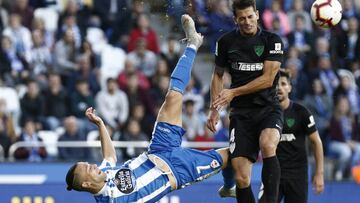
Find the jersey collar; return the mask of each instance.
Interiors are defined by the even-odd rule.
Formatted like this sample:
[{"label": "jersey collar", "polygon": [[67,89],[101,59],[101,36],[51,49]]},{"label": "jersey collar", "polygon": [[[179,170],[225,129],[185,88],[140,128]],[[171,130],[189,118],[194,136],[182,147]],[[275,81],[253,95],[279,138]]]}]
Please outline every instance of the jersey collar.
[{"label": "jersey collar", "polygon": [[242,35],[238,27],[236,29],[236,33],[245,38],[249,38],[253,37],[258,36],[262,33],[262,28],[258,26],[257,29],[257,33],[253,36],[248,36]]}]

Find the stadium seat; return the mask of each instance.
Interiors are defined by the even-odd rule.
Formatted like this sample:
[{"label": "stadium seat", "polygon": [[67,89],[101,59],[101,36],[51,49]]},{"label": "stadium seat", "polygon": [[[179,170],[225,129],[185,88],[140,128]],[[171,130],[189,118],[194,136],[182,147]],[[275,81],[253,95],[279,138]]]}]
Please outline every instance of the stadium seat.
[{"label": "stadium seat", "polygon": [[57,29],[58,17],[59,19],[58,13],[52,8],[37,8],[34,12],[34,16],[41,19],[45,22],[45,26],[46,30],[53,32],[55,32]]},{"label": "stadium seat", "polygon": [[[39,131],[38,134],[41,139],[42,139],[45,144],[53,144],[57,142],[59,137],[59,135],[57,132],[51,131]],[[56,145],[49,145],[51,146],[46,146],[46,151],[47,149],[48,156],[51,160],[51,158],[56,158],[58,154],[58,149]]]}]

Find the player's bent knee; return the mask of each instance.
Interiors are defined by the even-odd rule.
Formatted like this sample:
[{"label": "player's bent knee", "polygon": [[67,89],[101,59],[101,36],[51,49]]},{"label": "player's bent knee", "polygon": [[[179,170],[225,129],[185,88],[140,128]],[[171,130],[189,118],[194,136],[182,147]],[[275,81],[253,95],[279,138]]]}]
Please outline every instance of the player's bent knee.
[{"label": "player's bent knee", "polygon": [[236,185],[240,188],[245,188],[249,186],[250,186],[251,179],[249,175],[241,174],[236,174],[235,177]]},{"label": "player's bent knee", "polygon": [[265,158],[271,156],[272,156],[276,154],[276,151],[277,145],[273,143],[267,143],[263,144],[260,144],[260,149],[262,153],[262,154]]},{"label": "player's bent knee", "polygon": [[178,102],[182,102],[182,94],[179,92],[173,90],[169,90],[166,95],[165,97],[165,101],[168,103],[172,104]]}]

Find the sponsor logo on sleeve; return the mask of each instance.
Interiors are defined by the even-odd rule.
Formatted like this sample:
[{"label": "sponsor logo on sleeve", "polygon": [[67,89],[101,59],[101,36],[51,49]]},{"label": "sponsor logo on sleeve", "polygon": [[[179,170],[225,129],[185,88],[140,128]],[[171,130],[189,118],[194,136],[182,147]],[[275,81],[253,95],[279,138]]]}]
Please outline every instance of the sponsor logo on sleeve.
[{"label": "sponsor logo on sleeve", "polygon": [[275,43],[275,49],[274,50],[270,50],[269,53],[272,54],[283,54],[282,46],[281,43]]}]

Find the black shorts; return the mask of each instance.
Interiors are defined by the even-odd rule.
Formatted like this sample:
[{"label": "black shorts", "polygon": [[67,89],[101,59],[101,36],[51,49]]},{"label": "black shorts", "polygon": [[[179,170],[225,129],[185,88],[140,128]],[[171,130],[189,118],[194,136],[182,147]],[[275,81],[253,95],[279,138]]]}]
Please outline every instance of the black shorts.
[{"label": "black shorts", "polygon": [[230,117],[230,128],[229,132],[230,142],[230,158],[240,157],[244,157],[248,158],[251,162],[256,162],[257,157],[259,152],[259,140],[260,134],[263,129],[270,128],[275,128],[279,130],[279,133],[281,133],[283,125],[283,112],[280,107],[281,106],[275,105],[277,106],[268,106],[263,108],[235,110]]},{"label": "black shorts", "polygon": [[[280,181],[278,199],[278,203],[282,202],[283,199],[283,203],[307,203],[308,193],[308,182],[307,175],[306,177],[300,178],[281,178]],[[259,203],[267,203],[267,201],[264,193],[264,187],[262,183],[259,193]]]},{"label": "black shorts", "polygon": [[280,182],[279,191],[279,197],[278,202],[281,202],[282,198],[284,201],[284,203],[307,203],[308,191],[308,182],[307,178],[295,178],[291,179],[289,178],[285,179],[281,178]]}]

